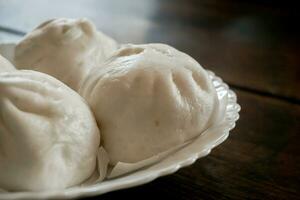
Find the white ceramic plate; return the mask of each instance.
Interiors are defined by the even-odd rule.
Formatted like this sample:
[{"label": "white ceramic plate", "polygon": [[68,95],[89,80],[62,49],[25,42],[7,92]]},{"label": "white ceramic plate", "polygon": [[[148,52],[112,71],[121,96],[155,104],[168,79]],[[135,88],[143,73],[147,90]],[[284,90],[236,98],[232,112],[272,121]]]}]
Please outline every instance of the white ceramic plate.
[{"label": "white ceramic plate", "polygon": [[[234,128],[235,124],[239,117],[240,106],[237,103],[236,94],[218,77],[212,72],[208,71],[209,75],[213,82],[218,94],[218,96],[223,103],[223,105],[226,110],[221,123],[208,129],[192,142],[183,148],[166,157],[158,163],[123,176],[86,186],[79,186],[57,191],[29,192],[0,192],[0,199],[10,200],[11,199],[47,199],[51,198],[60,199],[67,199],[98,195],[117,190],[136,186],[147,183],[161,176],[171,174],[183,167],[193,164],[196,160],[209,154],[212,149],[224,141],[228,136],[230,130]],[[12,58],[13,51],[15,44],[0,44],[0,54],[1,54],[11,60]]]}]

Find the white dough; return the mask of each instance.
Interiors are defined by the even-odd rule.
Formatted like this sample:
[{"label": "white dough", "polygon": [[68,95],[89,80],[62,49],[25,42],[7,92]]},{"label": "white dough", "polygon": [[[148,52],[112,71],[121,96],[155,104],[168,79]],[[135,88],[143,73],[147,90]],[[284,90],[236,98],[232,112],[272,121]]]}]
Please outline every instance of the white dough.
[{"label": "white dough", "polygon": [[181,144],[199,135],[214,122],[219,105],[215,89],[205,70],[191,57],[167,45],[159,44],[150,44],[146,45],[125,45],[120,49],[102,66],[91,70],[89,75],[85,80],[80,88],[79,93],[87,100],[95,115],[100,127],[103,144],[110,158],[111,164],[117,164],[118,162],[133,163],[143,160]]},{"label": "white dough", "polygon": [[100,140],[99,131],[92,113],[86,103],[78,94],[56,79],[40,72],[23,70],[11,72],[0,73],[0,188],[13,191],[26,190],[34,190],[32,191],[61,189],[78,184],[87,179],[94,172],[96,165],[96,158]]},{"label": "white dough", "polygon": [[14,66],[10,63],[7,59],[0,55],[0,73],[2,72],[6,72],[15,70]]},{"label": "white dough", "polygon": [[55,77],[63,82],[75,90],[77,90],[78,85],[90,69],[102,62],[112,54],[117,49],[117,43],[111,38],[102,33],[97,31],[95,25],[86,19],[62,19],[54,19],[45,22],[28,34],[23,39],[16,47],[15,54],[15,63],[17,68],[34,70],[46,73]]}]

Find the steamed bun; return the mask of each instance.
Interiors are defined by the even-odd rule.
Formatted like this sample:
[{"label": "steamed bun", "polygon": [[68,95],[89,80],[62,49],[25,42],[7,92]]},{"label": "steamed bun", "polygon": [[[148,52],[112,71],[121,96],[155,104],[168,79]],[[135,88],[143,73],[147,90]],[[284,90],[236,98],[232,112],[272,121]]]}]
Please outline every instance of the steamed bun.
[{"label": "steamed bun", "polygon": [[35,70],[49,74],[60,80],[75,90],[77,89],[79,83],[90,69],[102,62],[112,54],[117,49],[117,44],[114,40],[100,32],[97,31],[95,26],[91,22],[86,19],[62,19],[54,19],[45,22],[28,34],[23,39],[16,47],[15,54],[15,64],[17,68]]},{"label": "steamed bun", "polygon": [[7,59],[0,55],[0,73],[3,72],[12,71],[16,69],[14,67]]},{"label": "steamed bun", "polygon": [[12,72],[0,73],[0,187],[9,190],[45,190],[60,189],[75,185],[80,183],[89,177],[95,169],[96,165],[96,155],[100,141],[100,137],[96,122],[89,108],[84,101],[79,95],[59,81],[54,78],[42,73],[31,71],[16,71]]},{"label": "steamed bun", "polygon": [[107,152],[110,158],[111,164],[115,164],[119,162],[134,163],[151,157],[183,143],[199,135],[213,123],[219,105],[215,89],[205,70],[191,57],[167,45],[159,44],[150,44],[146,45],[128,45],[121,48],[102,66],[91,70],[89,74],[79,90],[79,93],[87,100],[93,111],[100,126],[103,145]]}]

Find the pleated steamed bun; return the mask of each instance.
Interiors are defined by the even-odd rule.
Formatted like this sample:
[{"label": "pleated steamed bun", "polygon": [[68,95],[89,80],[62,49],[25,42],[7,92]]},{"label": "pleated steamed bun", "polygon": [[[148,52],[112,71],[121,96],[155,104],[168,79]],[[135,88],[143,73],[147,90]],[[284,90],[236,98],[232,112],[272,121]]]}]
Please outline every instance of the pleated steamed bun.
[{"label": "pleated steamed bun", "polygon": [[79,90],[79,93],[87,100],[93,111],[100,126],[103,145],[109,155],[111,164],[115,164],[119,162],[132,163],[138,162],[170,149],[186,142],[199,135],[214,122],[219,105],[215,89],[205,70],[191,57],[167,45],[159,44],[150,44],[146,45],[127,45],[117,51],[103,66],[93,69],[89,74]]},{"label": "pleated steamed bun", "polygon": [[0,73],[0,188],[13,191],[20,190],[34,190],[32,191],[61,189],[78,184],[87,179],[95,169],[96,165],[96,155],[100,140],[99,131],[92,113],[84,100],[76,93],[58,80],[43,73],[25,70],[4,73]]},{"label": "pleated steamed bun", "polygon": [[0,55],[0,73],[2,72],[6,72],[15,70],[15,68],[7,59]]},{"label": "pleated steamed bun", "polygon": [[17,45],[15,51],[15,64],[18,69],[28,69],[43,72],[55,77],[69,86],[73,89],[77,90],[78,85],[89,70],[97,64],[97,65],[102,62],[112,54],[117,49],[117,43],[111,38],[96,30],[96,26],[86,19],[69,19],[61,18],[47,21],[38,26],[38,27],[24,37]]}]

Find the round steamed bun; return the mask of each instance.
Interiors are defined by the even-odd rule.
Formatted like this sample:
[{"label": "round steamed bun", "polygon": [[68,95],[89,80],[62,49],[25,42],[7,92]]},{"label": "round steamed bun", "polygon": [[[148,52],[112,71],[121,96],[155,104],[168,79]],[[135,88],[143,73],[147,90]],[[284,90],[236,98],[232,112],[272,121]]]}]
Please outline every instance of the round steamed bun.
[{"label": "round steamed bun", "polygon": [[100,32],[97,31],[95,26],[91,22],[86,19],[63,19],[54,19],[45,22],[28,34],[25,37],[16,47],[15,54],[15,63],[17,68],[35,70],[49,74],[60,80],[75,90],[76,90],[80,82],[86,74],[94,65],[102,62],[116,50],[117,44],[114,40]]},{"label": "round steamed bun", "polygon": [[89,177],[95,169],[96,165],[96,154],[100,141],[100,137],[96,122],[89,108],[84,101],[79,95],[59,81],[54,78],[42,73],[31,71],[13,71],[15,72],[0,73],[0,187],[9,190],[45,190],[60,189],[75,185],[80,183]]},{"label": "round steamed bun", "polygon": [[216,111],[219,105],[215,89],[205,70],[191,57],[167,45],[159,44],[150,44],[146,45],[127,45],[120,49],[105,63],[101,67],[92,69],[78,92],[87,100],[95,115],[100,127],[103,144],[110,157],[111,165],[120,162],[133,163],[143,160],[181,144],[197,136],[211,125],[216,115]]}]

